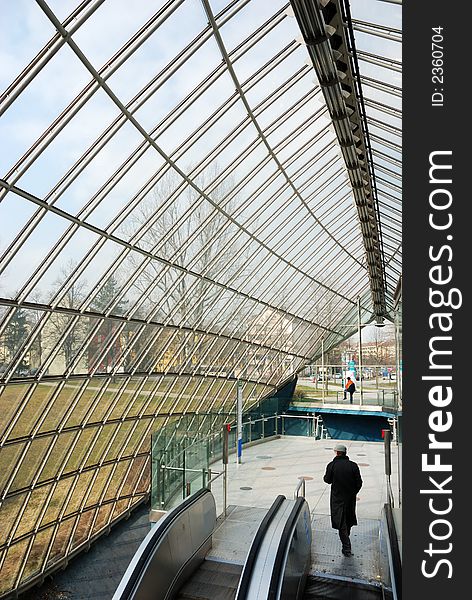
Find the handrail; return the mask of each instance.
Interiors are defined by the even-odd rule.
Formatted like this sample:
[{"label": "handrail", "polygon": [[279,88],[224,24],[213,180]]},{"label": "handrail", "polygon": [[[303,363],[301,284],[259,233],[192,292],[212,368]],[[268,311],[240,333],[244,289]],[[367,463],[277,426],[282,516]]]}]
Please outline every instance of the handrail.
[{"label": "handrail", "polygon": [[302,477],[299,482],[295,490],[294,495],[294,499],[297,499],[299,496],[300,487],[302,490],[302,492],[300,497],[305,498],[306,492],[306,486],[305,479]]},{"label": "handrail", "polygon": [[395,523],[394,521],[392,508],[390,504],[386,502],[385,507],[385,511],[391,558],[392,563],[391,567],[393,583],[395,594],[394,596],[396,600],[402,600],[402,565]]},{"label": "handrail", "polygon": [[306,501],[303,497],[298,497],[295,502],[294,506],[285,524],[277,551],[270,581],[268,596],[267,595],[268,600],[277,600],[277,593],[280,586],[280,582],[284,575],[284,563],[296,523]]},{"label": "handrail", "polygon": [[[209,478],[207,482],[207,487],[211,489],[211,484],[220,477],[224,475],[225,474],[224,471],[217,472],[210,469],[209,468],[208,473]],[[215,473],[217,474],[213,477],[212,474]]]},{"label": "handrail", "polygon": [[[136,560],[131,562],[120,583],[113,597],[113,600],[131,600],[134,596],[137,585],[146,572],[150,560],[155,553],[159,545],[171,531],[173,526],[180,517],[192,506],[201,501],[204,496],[212,493],[206,487],[199,490],[184,500],[163,518],[148,535],[143,542],[135,555]],[[180,572],[184,564],[178,567],[178,572]]]},{"label": "handrail", "polygon": [[309,507],[305,499],[301,497],[291,500],[286,499],[283,495],[279,495],[274,502],[258,528],[245,563],[236,594],[235,600],[297,600],[301,597],[309,568],[311,543],[312,538]]},{"label": "handrail", "polygon": [[244,565],[237,592],[235,600],[245,600],[253,572],[254,565],[256,561],[257,555],[269,525],[278,511],[283,502],[287,498],[283,495],[278,495],[260,524],[252,543]]}]

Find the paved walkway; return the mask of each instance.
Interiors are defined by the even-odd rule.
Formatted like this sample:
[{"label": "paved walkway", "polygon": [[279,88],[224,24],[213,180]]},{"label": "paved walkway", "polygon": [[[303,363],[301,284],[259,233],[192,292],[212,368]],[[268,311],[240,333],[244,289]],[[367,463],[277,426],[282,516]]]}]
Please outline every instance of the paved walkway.
[{"label": "paved walkway", "polygon": [[[329,494],[330,488],[323,480],[326,466],[334,457],[334,444],[341,440],[317,440],[305,437],[286,436],[244,449],[241,466],[236,464],[234,454],[230,456],[228,495],[228,504],[264,508],[269,508],[278,493],[292,498],[300,477],[305,477],[306,497],[312,514],[329,514]],[[380,519],[383,504],[386,500],[386,479],[384,473],[384,454],[382,442],[366,442],[349,440],[343,442],[347,447],[349,457],[359,465],[364,484],[358,496],[357,513],[360,518]],[[392,444],[392,487],[395,493],[397,489],[397,469],[396,446]],[[222,483],[220,478],[211,488],[217,500],[218,513],[222,512]],[[221,471],[221,463],[213,465],[215,470]]]},{"label": "paved walkway", "polygon": [[[267,509],[279,493],[291,498],[301,477],[305,478],[305,495],[311,511],[313,535],[311,575],[329,575],[352,580],[375,583],[386,577],[382,570],[383,562],[379,545],[380,520],[383,506],[386,501],[386,479],[384,473],[384,460],[383,443],[369,442],[345,441],[350,458],[359,464],[364,485],[358,495],[357,512],[359,525],[352,529],[351,535],[354,557],[343,558],[337,531],[331,528],[329,502],[330,486],[322,482],[326,466],[334,456],[334,440],[316,440],[300,437],[284,437],[243,449],[243,463],[237,466],[234,455],[230,458],[229,471],[228,502],[232,507],[237,505],[237,512],[230,512],[225,534],[233,532],[233,541],[222,546],[222,541],[217,541],[215,552],[230,560],[232,554],[239,556],[239,548],[257,527],[264,514],[260,509]],[[392,485],[395,494],[397,487],[397,468],[396,447],[392,446]],[[216,499],[218,513],[222,513],[222,486],[219,482],[212,489]],[[214,464],[214,469],[221,469],[220,465]],[[220,538],[230,540],[229,534]]]}]

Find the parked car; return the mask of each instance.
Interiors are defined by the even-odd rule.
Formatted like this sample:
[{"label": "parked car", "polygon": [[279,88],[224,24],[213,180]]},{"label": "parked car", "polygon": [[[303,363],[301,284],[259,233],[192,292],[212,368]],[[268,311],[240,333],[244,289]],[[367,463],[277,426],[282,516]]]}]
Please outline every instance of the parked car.
[{"label": "parked car", "polygon": [[30,372],[30,369],[27,367],[18,367],[15,371],[15,373],[14,374],[21,377],[29,376]]}]

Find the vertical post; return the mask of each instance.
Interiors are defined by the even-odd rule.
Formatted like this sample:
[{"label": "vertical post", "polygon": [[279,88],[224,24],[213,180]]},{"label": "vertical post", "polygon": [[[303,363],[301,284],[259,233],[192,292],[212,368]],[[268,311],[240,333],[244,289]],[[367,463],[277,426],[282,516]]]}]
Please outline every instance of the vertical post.
[{"label": "vertical post", "polygon": [[401,397],[402,389],[401,391],[402,380],[401,382],[400,363],[400,343],[399,320],[399,312],[397,308],[394,315],[395,329],[395,352],[396,374],[396,385],[397,397],[394,406],[395,409],[398,410],[399,401]]},{"label": "vertical post", "polygon": [[229,446],[229,433],[231,428],[231,424],[226,424],[223,428],[223,463],[224,467],[223,486],[223,496],[224,514],[226,518],[227,512],[227,480],[228,468]]},{"label": "vertical post", "polygon": [[385,468],[385,472],[387,483],[387,499],[389,504],[393,507],[394,505],[393,498],[391,490],[391,433],[390,429],[384,429],[382,431],[384,439]]},{"label": "vertical post", "polygon": [[324,383],[325,379],[324,355],[324,338],[322,338],[321,343],[322,363],[322,405],[326,404],[325,403],[325,387]]},{"label": "vertical post", "polygon": [[279,414],[275,413],[275,434],[278,435],[278,415]]},{"label": "vertical post", "polygon": [[158,473],[159,480],[160,486],[160,492],[159,496],[160,506],[161,510],[164,506],[165,500],[165,480],[164,476],[165,470],[163,467],[161,462],[159,460]]},{"label": "vertical post", "polygon": [[395,418],[396,447],[397,451],[397,473],[398,495],[398,501],[400,508],[402,504],[402,453],[401,451],[402,443],[400,425],[397,415]]},{"label": "vertical post", "polygon": [[186,497],[186,450],[183,451],[182,473],[182,496],[184,500]]},{"label": "vertical post", "polygon": [[360,406],[362,406],[363,400],[363,384],[362,361],[362,339],[361,316],[361,312],[360,295],[357,299],[358,317],[358,325],[359,347],[359,374],[360,380],[359,378],[360,386]]},{"label": "vertical post", "polygon": [[242,459],[242,428],[243,430],[242,421],[242,413],[243,401],[242,386],[242,382],[238,380],[237,383],[237,463],[241,465]]},{"label": "vertical post", "polygon": [[260,415],[262,416],[262,439],[266,438],[265,437],[265,422],[264,415]]}]

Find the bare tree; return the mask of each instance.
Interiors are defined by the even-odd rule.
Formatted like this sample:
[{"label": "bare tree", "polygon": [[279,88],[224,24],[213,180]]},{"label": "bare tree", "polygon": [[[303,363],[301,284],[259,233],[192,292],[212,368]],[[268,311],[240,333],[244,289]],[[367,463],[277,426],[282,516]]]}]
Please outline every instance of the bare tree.
[{"label": "bare tree", "polygon": [[[88,324],[81,318],[70,331],[62,343],[60,352],[64,358],[66,368],[69,367],[84,338],[88,329]],[[55,312],[51,316],[47,327],[43,336],[50,346],[54,346],[56,342],[66,330],[70,323],[72,316],[65,313]],[[74,282],[66,288],[59,305],[60,307],[69,308],[77,308],[84,299],[86,283],[84,280]],[[53,291],[57,293],[62,291],[67,281],[76,268],[76,263],[70,259],[60,270],[60,275],[53,284]]]},{"label": "bare tree", "polygon": [[[15,311],[6,328],[5,329],[2,342],[5,350],[4,353],[8,361],[11,361],[15,355],[21,348],[28,334],[27,311],[20,307],[15,309]],[[16,368],[15,374],[22,375],[27,368],[24,358]]]},{"label": "bare tree", "polygon": [[[41,329],[36,335],[31,346],[30,357],[30,366],[34,368],[34,373],[41,364],[43,356],[43,334]],[[39,310],[27,310],[27,318],[28,324],[31,330],[35,329],[40,321],[43,317],[43,311]],[[35,290],[31,295],[31,300],[37,304],[41,304],[42,300],[42,296],[40,290]]]},{"label": "bare tree", "polygon": [[[142,202],[131,216],[126,226],[126,233],[131,236],[140,229],[139,245],[178,266],[168,268],[160,261],[150,261],[140,273],[134,284],[139,293],[146,296],[149,310],[155,310],[154,317],[173,325],[182,325],[188,328],[203,328],[210,325],[214,327],[228,321],[233,311],[228,299],[231,294],[210,281],[224,269],[226,281],[232,279],[233,283],[245,275],[245,253],[241,251],[242,244],[232,242],[236,226],[228,221],[227,217],[206,200],[201,198],[193,187],[187,186],[170,201],[169,199],[178,187],[182,179],[174,172],[170,170],[156,185],[150,198]],[[212,188],[210,195],[214,203],[221,203],[234,186],[231,180],[226,180]],[[213,167],[200,174],[194,181],[200,189],[206,189],[219,175],[218,167]],[[200,341],[198,333],[194,333],[187,339],[181,358],[182,363],[187,363]],[[141,257],[131,256],[129,260],[132,273],[140,268]],[[178,267],[188,268],[205,277],[197,277],[185,274]],[[237,202],[233,199],[224,205],[224,210],[230,213]],[[176,349],[180,344],[182,335],[176,339]]]},{"label": "bare tree", "polygon": [[[109,342],[114,338],[119,325],[117,321],[112,318],[107,316],[91,340],[88,347],[89,365],[93,365],[97,359],[99,362],[99,369],[103,371],[108,372],[114,368],[122,350],[122,346],[126,341],[126,334],[120,335],[108,346]],[[120,291],[120,285],[113,274],[103,284],[91,304],[91,309],[96,311],[102,313],[114,302],[113,314],[118,315],[125,315],[127,308],[128,300],[122,298],[116,303],[116,299]],[[103,348],[109,348],[105,352]]]}]

